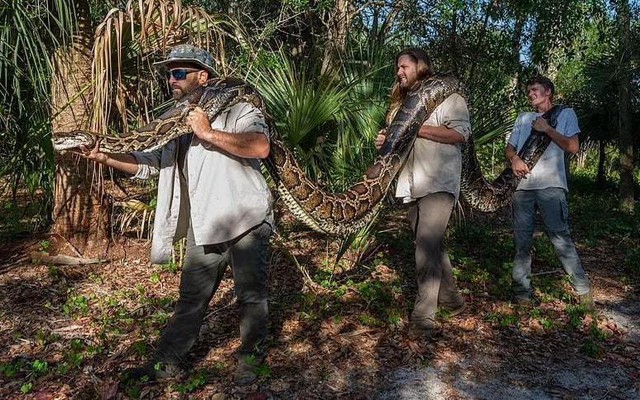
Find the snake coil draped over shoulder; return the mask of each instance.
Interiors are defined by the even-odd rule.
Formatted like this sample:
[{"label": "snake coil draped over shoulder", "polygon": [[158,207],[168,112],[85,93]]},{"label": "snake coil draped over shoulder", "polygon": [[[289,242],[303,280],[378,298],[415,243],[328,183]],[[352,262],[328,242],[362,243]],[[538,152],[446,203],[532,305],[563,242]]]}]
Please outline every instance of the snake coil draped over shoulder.
[{"label": "snake coil draped over shoulder", "polygon": [[[329,234],[344,235],[354,233],[366,225],[378,210],[393,180],[403,166],[414,143],[421,125],[439,104],[452,94],[457,93],[465,97],[465,90],[458,80],[449,75],[437,75],[421,82],[419,86],[408,94],[392,122],[387,129],[387,139],[373,163],[366,171],[361,180],[341,193],[328,193],[307,177],[299,166],[293,154],[283,143],[266,111],[263,99],[255,89],[243,81],[229,78],[214,79],[183,98],[173,107],[145,126],[125,136],[117,137],[97,134],[85,131],[59,132],[54,134],[53,141],[55,151],[63,151],[83,146],[92,147],[100,139],[103,151],[112,152],[151,151],[161,147],[177,137],[192,132],[184,117],[198,105],[205,111],[210,121],[226,109],[238,103],[247,102],[262,110],[269,126],[271,148],[269,157],[262,160],[276,183],[278,191],[288,207],[296,217],[315,230]],[[515,189],[513,177],[499,182],[499,190],[484,180],[475,156],[472,143],[468,143],[465,151],[462,187],[467,199],[481,199],[470,203],[481,209],[488,203],[492,205],[483,209],[492,209],[504,205],[506,194]],[[487,196],[488,192],[500,195]]]}]

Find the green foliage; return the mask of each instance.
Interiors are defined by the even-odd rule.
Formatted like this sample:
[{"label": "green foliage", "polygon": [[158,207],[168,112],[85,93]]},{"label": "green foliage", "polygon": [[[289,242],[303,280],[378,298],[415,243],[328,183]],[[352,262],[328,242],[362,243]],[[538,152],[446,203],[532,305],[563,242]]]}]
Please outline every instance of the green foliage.
[{"label": "green foliage", "polygon": [[[43,211],[42,204],[37,201],[38,195],[22,200],[21,195],[12,200],[8,200],[0,205],[0,241],[7,242],[12,239],[39,231],[46,227],[48,222],[48,217]],[[3,188],[0,183],[0,191]]]},{"label": "green foliage", "polygon": [[48,362],[40,360],[36,360],[32,362],[31,367],[31,368],[36,375],[43,375],[47,373],[49,365]]},{"label": "green foliage", "polygon": [[124,389],[127,395],[128,396],[134,399],[138,399],[140,398],[142,393],[142,389],[141,385],[133,384],[127,384]]},{"label": "green foliage", "polygon": [[191,374],[190,378],[186,383],[177,385],[176,388],[179,393],[185,395],[183,394],[191,393],[204,386],[207,384],[208,378],[206,371],[199,371],[194,374]]},{"label": "green foliage", "polygon": [[604,341],[610,338],[610,334],[603,330],[598,327],[596,323],[592,323],[589,330],[589,335],[595,340],[600,341]]},{"label": "green foliage", "polygon": [[586,313],[584,307],[580,305],[572,305],[567,305],[565,310],[569,318],[569,325],[571,329],[577,330],[582,327],[584,317]]},{"label": "green foliage", "polygon": [[[298,161],[312,179],[326,178],[331,172],[335,154],[344,154],[344,145],[340,145],[338,127],[348,124],[349,119],[358,114],[350,101],[349,94],[353,87],[353,83],[326,77],[318,77],[317,72],[310,68],[297,67],[280,52],[279,67],[256,72],[255,83],[265,97],[271,114],[274,118],[279,133],[289,146],[296,150]],[[348,170],[348,164],[336,167],[341,170]]]},{"label": "green foliage", "polygon": [[52,65],[50,61],[55,47],[65,43],[75,26],[73,1],[59,0],[51,3],[39,0],[10,0],[4,2],[0,10],[0,37],[3,44],[0,49],[0,140],[3,144],[0,154],[0,178],[7,176],[15,195],[18,188],[26,188],[30,196],[41,190],[45,192],[44,201],[39,204],[39,212],[45,217],[49,210],[53,184],[53,155],[50,138],[50,104],[49,100]]},{"label": "green foliage", "polygon": [[497,311],[495,312],[490,312],[486,315],[485,319],[494,323],[498,326],[502,328],[514,328],[518,329],[520,325],[520,319],[519,315],[510,311]]},{"label": "green foliage", "polygon": [[469,283],[471,288],[480,292],[487,292],[499,298],[505,299],[510,297],[511,276],[512,263],[510,261],[514,252],[513,241],[510,233],[495,234],[499,227],[490,224],[468,223],[463,221],[450,228],[451,242],[454,246],[449,252],[452,263],[459,266],[454,269],[454,276],[460,281]]},{"label": "green foliage", "polygon": [[[381,281],[368,278],[361,281],[355,281],[351,279],[342,280],[330,270],[319,270],[314,277],[314,281],[319,283],[323,288],[331,290],[328,294],[320,295],[309,293],[303,294],[300,301],[301,305],[301,318],[310,321],[315,321],[325,318],[331,317],[335,323],[339,324],[342,319],[343,304],[361,300],[366,309],[358,314],[358,319],[363,325],[380,327],[386,326],[392,329],[396,329],[402,326],[404,313],[403,305],[398,303],[394,300],[402,292],[401,281]],[[355,298],[351,295],[355,293],[359,295]]]},{"label": "green foliage", "polygon": [[72,316],[78,314],[85,315],[88,311],[88,300],[85,296],[81,295],[75,296],[75,295],[69,297],[67,301],[63,306],[63,312],[68,316]]},{"label": "green foliage", "polygon": [[268,364],[267,363],[263,363],[255,367],[254,371],[258,377],[263,377],[267,378],[271,376],[271,370]]},{"label": "green foliage", "polygon": [[384,323],[374,316],[370,315],[370,314],[365,312],[359,315],[358,319],[363,325],[373,327],[379,327],[384,326]]},{"label": "green foliage", "polygon": [[589,333],[588,337],[585,341],[580,347],[580,351],[587,356],[593,358],[599,358],[604,354],[604,350],[603,343],[608,340],[610,335],[605,331],[599,328],[596,323],[592,322],[589,328],[588,333]]},{"label": "green foliage", "polygon": [[571,192],[569,202],[571,208],[570,215],[579,215],[579,218],[572,218],[571,223],[584,237],[588,244],[596,245],[601,240],[609,239],[620,240],[640,237],[640,216],[637,214],[630,216],[617,208],[617,204],[615,190],[602,190],[594,180],[594,175],[586,171],[578,171],[573,175],[570,185]]},{"label": "green foliage", "polygon": [[379,281],[367,281],[356,285],[356,288],[363,299],[368,305],[376,305],[381,308],[391,305],[392,299],[393,298],[388,286]]},{"label": "green foliage", "polygon": [[539,276],[532,276],[532,285],[536,290],[536,294],[541,302],[547,303],[556,301],[571,302],[572,298],[570,292],[567,291],[570,286],[568,281],[568,277],[558,270],[558,273],[548,274],[543,274]]},{"label": "green foliage", "polygon": [[535,307],[530,310],[529,315],[531,318],[539,321],[544,329],[549,330],[553,329],[554,325],[553,320],[543,315],[542,310],[541,312],[540,308]]},{"label": "green foliage", "polygon": [[601,347],[594,341],[590,339],[588,339],[580,348],[581,353],[585,354],[587,356],[592,358],[596,358],[602,351]]},{"label": "green foliage", "polygon": [[387,314],[387,318],[386,322],[389,327],[393,329],[397,329],[402,327],[403,323],[403,314],[402,310],[393,309],[389,309]]},{"label": "green foliage", "polygon": [[15,377],[25,366],[25,362],[23,358],[18,358],[15,362],[10,362],[0,363],[0,374],[10,379]]},{"label": "green foliage", "polygon": [[159,265],[160,271],[175,274],[179,269],[179,265],[172,261],[167,263]]},{"label": "green foliage", "polygon": [[534,238],[533,249],[533,257],[542,265],[544,269],[551,268],[560,268],[561,266],[560,262],[555,252],[553,245],[546,236],[540,236]]},{"label": "green foliage", "polygon": [[31,382],[27,382],[29,383],[25,383],[21,386],[20,391],[22,394],[26,394],[30,393],[33,389],[33,383]]}]

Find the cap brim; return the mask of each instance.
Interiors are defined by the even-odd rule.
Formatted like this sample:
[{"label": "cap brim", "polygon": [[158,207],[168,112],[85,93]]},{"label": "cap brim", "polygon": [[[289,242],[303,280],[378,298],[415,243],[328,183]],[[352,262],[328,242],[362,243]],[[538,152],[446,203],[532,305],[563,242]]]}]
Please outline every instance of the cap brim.
[{"label": "cap brim", "polygon": [[191,63],[197,65],[211,74],[215,74],[215,71],[210,67],[204,64],[200,61],[196,59],[190,58],[180,58],[178,59],[173,59],[165,60],[153,63],[153,67],[160,71],[166,70],[168,64],[175,63]]}]

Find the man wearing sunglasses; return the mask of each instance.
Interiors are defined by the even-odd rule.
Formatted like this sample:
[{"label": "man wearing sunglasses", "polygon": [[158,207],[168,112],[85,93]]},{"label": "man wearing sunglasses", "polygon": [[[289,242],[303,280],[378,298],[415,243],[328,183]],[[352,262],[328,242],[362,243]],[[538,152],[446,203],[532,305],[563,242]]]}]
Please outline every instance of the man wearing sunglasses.
[{"label": "man wearing sunglasses", "polygon": [[[196,340],[210,301],[221,282],[227,266],[231,266],[239,310],[241,344],[237,352],[237,364],[234,376],[235,383],[241,387],[256,381],[256,369],[265,360],[264,345],[267,334],[267,265],[267,250],[273,224],[270,192],[260,170],[259,159],[267,157],[269,152],[268,129],[261,111],[247,103],[240,103],[224,111],[212,123],[199,107],[188,114],[186,122],[193,128],[193,135],[183,135],[154,152],[135,152],[127,154],[111,154],[100,152],[98,143],[94,149],[83,149],[84,156],[108,166],[133,174],[135,178],[147,179],[158,174],[158,194],[151,253],[151,263],[164,263],[170,260],[173,242],[187,237],[185,265],[182,271],[178,299],[174,312],[157,345],[154,357],[142,367],[130,369],[123,375],[126,380],[154,380],[182,375],[189,352]],[[174,99],[179,100],[214,76],[213,57],[205,50],[189,45],[179,45],[172,49],[166,60],[154,64],[166,77]]]}]

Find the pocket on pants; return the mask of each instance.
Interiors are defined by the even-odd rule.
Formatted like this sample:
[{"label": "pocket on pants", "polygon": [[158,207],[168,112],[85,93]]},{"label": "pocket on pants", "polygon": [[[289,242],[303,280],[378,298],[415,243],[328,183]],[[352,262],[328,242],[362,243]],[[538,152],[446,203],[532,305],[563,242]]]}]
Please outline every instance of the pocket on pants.
[{"label": "pocket on pants", "polygon": [[254,230],[253,234],[255,234],[255,236],[264,240],[269,240],[273,230],[271,226],[268,222],[265,221],[260,225],[256,228]]},{"label": "pocket on pants", "polygon": [[560,202],[560,209],[561,219],[563,224],[565,228],[568,227],[569,217],[569,212],[568,203],[566,199],[562,199]]}]

